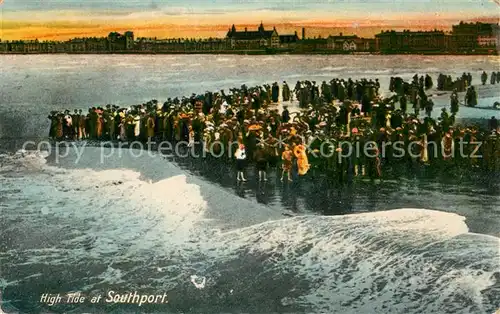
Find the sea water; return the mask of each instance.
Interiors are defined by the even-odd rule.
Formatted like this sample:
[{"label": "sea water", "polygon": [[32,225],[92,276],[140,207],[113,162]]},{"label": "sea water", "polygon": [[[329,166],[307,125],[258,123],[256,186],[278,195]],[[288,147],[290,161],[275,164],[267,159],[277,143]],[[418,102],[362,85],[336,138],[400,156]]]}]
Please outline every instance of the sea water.
[{"label": "sea water", "polygon": [[[218,313],[224,312],[423,313],[490,313],[500,307],[500,273],[499,268],[500,204],[498,179],[478,176],[436,180],[433,174],[422,173],[417,177],[405,176],[377,184],[359,182],[348,188],[313,184],[279,185],[273,172],[266,186],[249,183],[236,187],[233,174],[223,169],[206,169],[202,161],[173,162],[154,155],[135,157],[127,150],[119,150],[100,163],[104,148],[84,147],[82,156],[73,151],[56,161],[53,152],[7,151],[0,154],[0,206],[1,210],[0,277],[2,310],[10,312],[112,312],[137,311]],[[127,106],[155,98],[161,101],[167,98],[238,86],[285,80],[293,87],[295,80],[306,79],[320,81],[334,78],[379,78],[385,92],[390,76],[402,76],[408,80],[415,74],[431,74],[435,81],[439,72],[456,76],[470,71],[477,85],[481,70],[491,71],[498,68],[498,57],[342,56],[47,56],[1,56],[0,135],[3,141],[20,141],[47,136],[49,123],[47,115],[50,110],[72,109],[112,103]],[[146,305],[99,303],[49,305],[39,301],[43,294],[76,293],[87,296],[106,295],[111,290],[122,293],[168,294],[168,304]],[[481,106],[498,98],[498,90],[488,85],[479,89]],[[460,114],[467,117],[487,118],[496,112],[461,108]]]},{"label": "sea water", "polygon": [[[379,79],[382,93],[387,95],[390,76],[399,76],[409,81],[415,75],[431,75],[436,86],[439,73],[450,75],[454,79],[469,71],[473,77],[473,85],[480,85],[480,75],[484,69],[490,76],[492,71],[499,71],[500,58],[496,56],[354,56],[347,55],[317,56],[283,55],[274,56],[208,55],[13,55],[2,55],[0,59],[1,68],[0,77],[1,90],[0,97],[0,138],[46,136],[49,126],[47,115],[52,110],[81,109],[86,113],[89,107],[114,104],[126,107],[156,99],[161,103],[167,99],[223,89],[237,88],[244,84],[251,86],[287,81],[292,90],[297,80],[324,81],[329,81],[333,78],[354,79]],[[487,86],[478,86],[479,106],[491,107],[495,101],[500,101],[500,90],[497,85],[490,85],[488,80]],[[498,115],[498,111],[461,108],[457,118],[489,118],[493,115]],[[434,96],[435,114],[439,115],[443,106],[449,106],[449,94],[442,95],[433,89],[429,94]],[[460,94],[461,102],[464,95]]]},{"label": "sea water", "polygon": [[[81,167],[53,166],[38,151],[1,156],[0,187],[2,212],[1,231],[2,296],[5,307],[23,312],[68,311],[138,311],[137,305],[109,304],[57,304],[50,306],[39,301],[41,295],[74,292],[89,296],[116,291],[127,293],[137,291],[149,294],[168,293],[168,304],[145,305],[143,309],[167,312],[259,312],[418,313],[486,313],[495,311],[500,301],[499,237],[469,232],[466,218],[455,213],[422,208],[407,208],[329,217],[306,214],[290,217],[283,216],[283,211],[240,198],[159,158],[145,156],[138,160],[124,154],[106,166],[92,167],[89,163]],[[98,159],[99,149],[89,148],[85,155],[91,160]],[[498,221],[498,202],[490,216]],[[136,171],[139,167],[147,167],[155,171]]]}]

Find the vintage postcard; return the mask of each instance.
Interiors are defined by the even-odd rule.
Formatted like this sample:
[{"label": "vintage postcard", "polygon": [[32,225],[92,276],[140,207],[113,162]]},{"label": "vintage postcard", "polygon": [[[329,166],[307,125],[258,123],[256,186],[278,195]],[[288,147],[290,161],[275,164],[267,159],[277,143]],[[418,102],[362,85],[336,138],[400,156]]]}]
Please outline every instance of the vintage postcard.
[{"label": "vintage postcard", "polygon": [[0,313],[344,313],[349,314],[498,313],[500,305],[500,8],[499,0],[210,0],[0,0],[1,23],[0,28]]}]

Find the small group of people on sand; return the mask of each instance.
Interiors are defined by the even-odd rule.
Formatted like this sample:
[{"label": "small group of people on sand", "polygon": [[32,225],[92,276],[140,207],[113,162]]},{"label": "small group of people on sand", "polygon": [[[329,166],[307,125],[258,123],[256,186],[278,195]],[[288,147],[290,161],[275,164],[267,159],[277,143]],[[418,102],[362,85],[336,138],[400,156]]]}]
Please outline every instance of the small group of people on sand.
[{"label": "small group of people on sand", "polygon": [[[500,84],[500,71],[495,71],[491,73],[490,78],[490,84],[495,85],[496,83]],[[488,79],[488,75],[484,70],[481,75],[481,79],[482,85],[486,85]]]}]

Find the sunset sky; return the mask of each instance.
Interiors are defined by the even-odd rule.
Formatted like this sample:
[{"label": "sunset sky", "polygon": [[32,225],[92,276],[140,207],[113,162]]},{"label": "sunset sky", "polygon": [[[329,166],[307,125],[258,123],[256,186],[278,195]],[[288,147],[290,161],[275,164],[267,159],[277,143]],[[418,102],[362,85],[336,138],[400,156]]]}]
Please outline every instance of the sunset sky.
[{"label": "sunset sky", "polygon": [[2,26],[0,32],[0,38],[4,40],[21,39],[67,39],[72,37],[105,36],[110,32],[131,30],[139,37],[223,37],[232,23],[236,24],[237,28],[255,28],[262,20],[268,28],[276,27],[279,33],[292,33],[304,26],[308,36],[326,36],[340,32],[365,36],[372,36],[384,29],[422,29],[427,30],[435,28],[448,29],[451,25],[461,20],[499,22],[500,0],[308,0],[157,0],[0,0]]}]

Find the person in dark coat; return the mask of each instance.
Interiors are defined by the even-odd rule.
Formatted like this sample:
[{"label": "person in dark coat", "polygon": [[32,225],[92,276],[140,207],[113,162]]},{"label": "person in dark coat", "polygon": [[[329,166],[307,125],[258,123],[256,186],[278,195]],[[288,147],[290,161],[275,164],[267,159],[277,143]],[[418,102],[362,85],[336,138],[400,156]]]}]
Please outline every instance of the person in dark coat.
[{"label": "person in dark coat", "polygon": [[433,109],[434,105],[434,101],[433,103],[432,99],[428,99],[426,102],[425,109],[426,114],[430,119]]},{"label": "person in dark coat", "polygon": [[405,95],[402,95],[399,100],[400,104],[400,108],[404,115],[405,113],[406,115],[407,109],[407,99]]},{"label": "person in dark coat", "polygon": [[282,89],[282,93],[283,101],[286,101],[284,102],[290,101],[290,95],[291,97],[290,89],[286,81],[284,81],[283,84]]},{"label": "person in dark coat", "polygon": [[466,97],[467,103],[468,106],[475,107],[477,104],[477,94],[473,85],[468,89]]},{"label": "person in dark coat", "polygon": [[450,99],[450,110],[452,114],[456,114],[459,110],[459,103],[458,96],[456,91],[455,91],[451,94]]},{"label": "person in dark coat", "polygon": [[279,88],[278,83],[274,82],[272,86],[272,101],[273,103],[277,103],[279,99]]},{"label": "person in dark coat", "polygon": [[254,159],[256,163],[256,168],[258,171],[259,181],[267,181],[267,177],[268,157],[267,152],[265,148],[263,143],[260,143],[257,147],[256,151],[254,153]]},{"label": "person in dark coat", "polygon": [[427,74],[426,73],[425,80],[425,89],[429,89],[433,87],[433,82],[431,77]]},{"label": "person in dark coat", "polygon": [[288,123],[290,119],[290,114],[288,110],[288,107],[286,106],[282,107],[284,108],[283,110],[281,119],[283,123]]},{"label": "person in dark coat", "polygon": [[497,130],[498,128],[498,120],[494,117],[496,116],[492,116],[490,120],[489,121],[489,129],[490,131]]},{"label": "person in dark coat", "polygon": [[482,85],[485,85],[488,77],[487,78],[487,74],[484,70],[481,76]]}]

